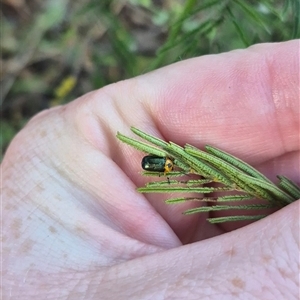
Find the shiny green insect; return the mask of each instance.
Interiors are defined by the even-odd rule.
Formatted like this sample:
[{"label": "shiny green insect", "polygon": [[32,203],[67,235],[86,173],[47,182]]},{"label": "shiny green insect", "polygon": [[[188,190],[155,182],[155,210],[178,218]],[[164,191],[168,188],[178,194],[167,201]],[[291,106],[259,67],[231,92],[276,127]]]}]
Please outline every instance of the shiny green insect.
[{"label": "shiny green insect", "polygon": [[143,157],[141,164],[142,168],[147,171],[162,172],[164,172],[164,175],[168,174],[167,173],[172,171],[174,167],[174,163],[173,162],[170,158],[150,155]]}]

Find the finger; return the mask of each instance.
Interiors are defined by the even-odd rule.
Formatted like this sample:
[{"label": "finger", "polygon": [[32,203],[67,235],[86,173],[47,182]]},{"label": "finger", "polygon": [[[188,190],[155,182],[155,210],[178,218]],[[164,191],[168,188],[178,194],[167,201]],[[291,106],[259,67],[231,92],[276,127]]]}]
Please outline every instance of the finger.
[{"label": "finger", "polygon": [[[256,166],[269,160],[276,164],[281,161],[273,160],[280,156],[284,160],[287,153],[292,152],[299,153],[299,87],[298,83],[299,73],[298,63],[299,51],[299,41],[291,41],[287,43],[258,45],[245,50],[239,50],[219,55],[201,57],[181,62],[131,80],[106,87],[98,92],[91,104],[103,130],[109,138],[112,151],[109,154],[133,180],[138,186],[142,181],[139,174],[141,155],[135,150],[119,144],[112,138],[117,130],[129,134],[129,127],[133,125],[149,133],[180,144],[189,143],[201,148],[205,144],[211,144],[221,148]],[[161,202],[162,196],[146,196],[173,228],[180,225],[185,234],[190,227],[190,222],[183,222],[180,212],[185,208],[178,206],[172,210]],[[93,132],[89,126],[85,133],[95,145],[102,149],[105,144],[100,138],[105,135]],[[297,165],[299,155],[294,155],[291,164]],[[266,164],[267,173],[271,173],[270,164]],[[108,96],[112,101],[106,102],[101,100]],[[107,123],[107,116],[115,122]]]},{"label": "finger", "polygon": [[[159,253],[120,265],[114,267],[103,273],[90,274],[91,286],[97,286],[97,294],[118,299],[126,297],[126,292],[122,287],[116,288],[116,282],[122,281],[130,295],[135,294],[142,298],[166,298],[171,299],[175,298],[196,299],[231,299],[235,297],[241,299],[280,299],[283,293],[287,299],[297,299],[299,294],[299,201],[267,218],[249,226],[207,241],[200,242]],[[128,276],[128,269],[133,269],[136,271]],[[118,274],[116,278],[112,275]],[[144,278],[143,274],[148,274]],[[101,281],[101,285],[97,284]]]},{"label": "finger", "polygon": [[[142,155],[135,150],[118,143],[114,137],[116,132],[129,133],[129,127],[133,125],[159,137],[181,144],[190,143],[198,147],[208,143],[228,151],[255,166],[291,151],[299,151],[299,111],[298,60],[299,40],[278,44],[260,45],[241,51],[235,51],[215,56],[208,56],[189,60],[172,65],[140,77],[109,86],[95,93],[88,101],[92,114],[87,114],[88,120],[79,112],[83,134],[92,144],[114,160],[137,186],[143,182],[140,176],[140,162]],[[198,219],[194,217],[185,218],[180,214],[187,206],[165,206],[163,202],[164,196],[146,196],[156,209],[167,221],[179,236],[193,231],[191,224],[197,225]],[[289,53],[288,62],[286,54]]]}]

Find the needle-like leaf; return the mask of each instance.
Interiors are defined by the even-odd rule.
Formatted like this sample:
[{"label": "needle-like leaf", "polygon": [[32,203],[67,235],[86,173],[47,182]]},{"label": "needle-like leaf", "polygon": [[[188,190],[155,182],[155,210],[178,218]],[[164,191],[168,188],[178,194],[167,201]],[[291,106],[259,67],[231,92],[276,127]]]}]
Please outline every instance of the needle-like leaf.
[{"label": "needle-like leaf", "polygon": [[[259,172],[254,168],[240,159],[230,154],[215,147],[207,145],[204,151],[187,144],[184,148],[172,142],[166,142],[156,137],[150,135],[132,126],[131,130],[138,136],[147,141],[147,143],[130,138],[118,133],[117,138],[123,142],[143,152],[162,157],[166,157],[173,162],[175,170],[162,172],[146,171],[141,174],[145,176],[167,177],[167,180],[156,181],[147,183],[145,187],[141,187],[136,190],[142,193],[198,193],[200,196],[171,198],[165,201],[168,204],[175,204],[190,201],[197,201],[201,203],[211,203],[211,206],[202,206],[190,209],[184,212],[184,214],[206,213],[216,211],[241,210],[256,210],[272,208],[280,208],[300,198],[300,187],[285,176],[278,176],[279,180],[278,187],[265,176]],[[232,221],[253,220],[257,220],[266,216],[259,214],[250,215],[228,216],[212,218],[206,219],[211,223],[219,223]],[[254,204],[248,201],[255,198],[260,199],[262,203]],[[241,205],[232,205],[231,202],[241,202]],[[183,177],[182,180],[169,179],[175,177]],[[212,187],[212,183],[217,184]]]}]

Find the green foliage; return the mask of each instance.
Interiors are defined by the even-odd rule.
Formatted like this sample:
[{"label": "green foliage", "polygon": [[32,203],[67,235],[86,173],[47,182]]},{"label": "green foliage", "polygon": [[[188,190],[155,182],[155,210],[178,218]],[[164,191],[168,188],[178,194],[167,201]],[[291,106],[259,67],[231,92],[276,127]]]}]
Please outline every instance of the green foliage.
[{"label": "green foliage", "polygon": [[[157,155],[171,159],[176,167],[182,170],[167,172],[168,181],[149,182],[145,186],[137,189],[140,193],[195,193],[202,194],[205,196],[193,197],[182,196],[184,197],[171,198],[166,200],[166,204],[176,204],[185,202],[194,201],[214,204],[209,206],[202,206],[186,210],[183,214],[206,213],[217,211],[238,211],[276,209],[281,208],[299,199],[300,195],[300,187],[285,176],[278,176],[279,180],[278,186],[250,165],[228,153],[214,147],[206,145],[206,152],[195,147],[187,144],[183,147],[177,145],[172,142],[165,142],[136,128],[132,127],[132,132],[144,139],[147,143],[117,133],[117,138],[121,141],[139,150],[152,155]],[[234,216],[208,218],[207,220],[212,223],[218,223],[235,221],[260,219],[267,215],[254,213],[251,215],[240,215]],[[199,177],[200,178],[189,180],[171,180],[168,178],[177,177],[185,177],[191,175]],[[142,174],[148,176],[160,176],[160,172],[149,172],[147,171]],[[257,199],[260,203],[255,204],[247,202],[247,200]],[[238,205],[231,203],[241,201],[242,203]],[[211,183],[217,183],[217,186],[212,186]],[[217,197],[218,193],[222,193]]]},{"label": "green foliage", "polygon": [[[0,123],[1,130],[1,134],[0,139],[1,149],[5,149],[8,145],[10,141],[13,137],[15,134],[15,128],[9,124],[9,123],[4,120],[1,120]],[[1,154],[1,158],[2,160],[2,156]]]},{"label": "green foliage", "polygon": [[[300,7],[299,0],[280,1],[276,0],[251,1],[239,0],[225,1],[211,0],[164,1],[160,3],[148,0],[135,0],[121,1],[101,0],[80,1],[54,0],[40,7],[38,1],[33,1],[28,5],[22,1],[16,7],[12,1],[2,6],[2,30],[1,49],[3,60],[3,71],[1,85],[1,92],[2,116],[7,123],[14,123],[13,116],[20,115],[22,124],[41,109],[51,106],[65,103],[91,90],[99,88],[110,83],[129,78],[180,60],[196,56],[227,51],[262,42],[283,41],[299,37],[299,25]],[[69,77],[79,84],[64,90],[63,96],[56,95]],[[4,131],[9,129],[2,125]]]}]

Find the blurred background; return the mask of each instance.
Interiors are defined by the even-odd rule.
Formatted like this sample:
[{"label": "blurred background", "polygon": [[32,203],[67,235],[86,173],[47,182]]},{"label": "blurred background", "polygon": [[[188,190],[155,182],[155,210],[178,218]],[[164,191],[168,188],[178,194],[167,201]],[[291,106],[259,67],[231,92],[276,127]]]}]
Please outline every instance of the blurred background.
[{"label": "blurred background", "polygon": [[1,80],[0,93],[1,115],[1,157],[12,138],[31,117],[43,109],[66,103],[89,91],[100,88],[110,83],[142,74],[174,62],[192,57],[213,53],[218,53],[246,47],[256,43],[284,41],[299,38],[300,0],[262,0],[258,1],[244,0],[164,0],[89,0],[1,0]]}]

